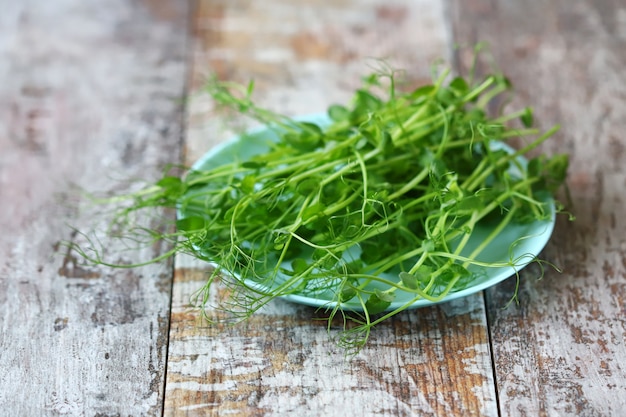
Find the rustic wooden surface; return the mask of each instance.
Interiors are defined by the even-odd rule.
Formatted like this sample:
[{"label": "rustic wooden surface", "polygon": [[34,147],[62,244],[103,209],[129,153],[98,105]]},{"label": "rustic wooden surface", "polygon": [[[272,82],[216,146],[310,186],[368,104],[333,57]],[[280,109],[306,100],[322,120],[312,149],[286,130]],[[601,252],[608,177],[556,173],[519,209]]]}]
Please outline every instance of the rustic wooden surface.
[{"label": "rustic wooden surface", "polygon": [[626,161],[626,53],[626,1],[501,1],[497,2],[456,0],[452,9],[455,38],[472,42],[478,39],[491,42],[496,59],[520,91],[519,100],[535,103],[537,119],[545,127],[559,122],[563,127],[556,139],[543,148],[548,152],[569,152],[571,159],[569,184],[577,221],[571,223],[562,217],[544,256],[563,268],[563,274],[549,272],[542,281],[523,279],[519,307],[503,310],[499,308],[511,287],[504,284],[488,292],[488,308],[500,408],[503,415],[553,415],[602,416],[623,415],[626,405],[626,225],[625,221]]},{"label": "rustic wooden surface", "polygon": [[[626,406],[626,226],[622,197],[626,184],[626,72],[626,3],[605,1],[423,0],[345,0],[327,3],[317,0],[199,0],[195,1],[113,0],[94,2],[63,0],[52,2],[0,2],[0,258],[0,415],[31,416],[168,416],[191,415],[281,416],[285,415],[440,416],[618,416]],[[214,111],[206,98],[196,95],[210,71],[239,82],[255,78],[259,103],[291,115],[322,110],[331,103],[346,101],[374,58],[386,58],[393,66],[406,69],[413,84],[429,81],[429,63],[438,58],[452,60],[460,71],[468,66],[468,56],[454,49],[456,43],[469,45],[489,41],[495,59],[518,89],[518,105],[534,104],[540,125],[562,124],[563,129],[544,151],[571,153],[569,184],[577,221],[560,220],[543,257],[564,268],[560,274],[548,269],[542,281],[536,267],[523,272],[518,304],[503,310],[516,283],[511,279],[482,294],[435,307],[404,313],[378,327],[364,350],[348,361],[329,338],[324,321],[313,320],[315,310],[281,301],[273,302],[247,322],[234,327],[207,324],[188,304],[190,295],[205,282],[209,268],[185,257],[139,269],[119,270],[81,266],[60,242],[85,240],[69,226],[89,230],[97,216],[75,185],[96,193],[125,189],[127,177],[154,178],[167,163],[191,162],[232,133],[232,124]],[[165,245],[125,254],[122,260],[132,262],[165,252]],[[100,242],[114,252],[114,241]]]},{"label": "rustic wooden surface", "polygon": [[[0,2],[0,291],[0,416],[98,416],[159,415],[162,410],[172,276],[171,262],[129,271],[81,267],[61,242],[79,239],[70,226],[86,231],[93,227],[93,209],[85,204],[77,188],[99,193],[124,188],[124,178],[156,177],[165,164],[179,159],[183,118],[182,100],[186,76],[187,4],[172,2],[168,8],[157,8],[159,2],[114,0],[91,2],[62,0],[58,1]],[[165,247],[155,247],[137,254],[126,254],[124,261],[135,261],[160,253]]]}]

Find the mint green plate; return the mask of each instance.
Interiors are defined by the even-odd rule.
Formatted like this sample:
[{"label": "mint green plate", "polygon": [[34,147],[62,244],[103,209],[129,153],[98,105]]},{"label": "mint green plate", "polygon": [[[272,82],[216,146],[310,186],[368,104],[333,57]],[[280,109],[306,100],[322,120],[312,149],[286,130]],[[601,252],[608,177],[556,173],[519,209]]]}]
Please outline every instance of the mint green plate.
[{"label": "mint green plate", "polygon": [[[462,289],[450,292],[447,296],[436,302],[424,299],[415,299],[416,294],[396,290],[396,298],[386,310],[391,311],[410,303],[409,308],[419,308],[468,296],[495,285],[517,273],[535,259],[547,243],[553,231],[555,220],[555,207],[553,199],[547,195],[540,198],[550,210],[550,218],[545,221],[537,221],[526,224],[509,224],[481,254],[480,261],[492,263],[505,263],[513,259],[518,260],[514,266],[491,268],[484,268],[473,266],[468,269],[478,277],[470,285]],[[194,164],[192,169],[200,170],[210,168],[235,161],[244,161],[255,155],[266,152],[269,148],[269,144],[277,139],[276,133],[266,128],[259,128],[243,135],[235,137],[213,148]],[[290,294],[280,297],[292,302],[317,307],[334,307],[336,303],[333,299],[334,293],[330,291]],[[472,234],[468,244],[462,254],[467,254],[489,235],[490,230],[484,226],[478,225]],[[301,120],[318,123],[322,126],[330,121],[325,114],[315,114],[297,118]],[[351,311],[362,311],[362,306],[358,301],[352,300],[341,304],[340,309]],[[262,292],[272,289],[246,279],[246,284]],[[387,277],[397,281],[397,275],[388,274]],[[526,159],[519,157],[520,164],[526,164]],[[504,150],[513,151],[508,146],[503,145]],[[184,217],[184,213],[179,212],[179,217]],[[280,285],[279,278],[274,285]],[[377,284],[371,284],[373,289]]]}]

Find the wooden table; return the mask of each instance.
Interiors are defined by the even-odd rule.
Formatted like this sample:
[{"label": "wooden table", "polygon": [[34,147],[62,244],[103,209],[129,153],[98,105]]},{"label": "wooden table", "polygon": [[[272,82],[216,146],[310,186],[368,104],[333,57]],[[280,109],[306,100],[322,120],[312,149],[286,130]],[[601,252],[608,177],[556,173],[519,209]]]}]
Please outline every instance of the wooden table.
[{"label": "wooden table", "polygon": [[[357,416],[617,416],[626,410],[626,214],[623,195],[626,187],[626,5],[623,1],[407,0],[235,0],[163,0],[41,1],[1,2],[0,24],[0,414],[8,416],[177,416],[181,415],[286,416],[350,415]],[[470,56],[454,48],[456,44],[471,45],[487,40],[496,61],[517,87],[517,105],[534,105],[539,126],[563,125],[561,132],[541,149],[547,153],[568,152],[572,161],[568,181],[577,221],[559,218],[553,238],[541,256],[563,268],[562,274],[551,270],[538,282],[538,268],[530,267],[521,274],[519,303],[504,309],[516,284],[514,277],[483,293],[438,306],[406,312],[377,327],[365,349],[349,361],[330,340],[323,322],[312,320],[312,309],[276,300],[245,323],[234,327],[208,326],[188,304],[189,296],[206,281],[207,266],[181,257],[138,269],[122,270],[84,265],[61,242],[75,241],[98,220],[98,208],[88,204],[81,190],[104,193],[126,190],[128,178],[155,179],[168,163],[190,163],[229,135],[230,125],[199,92],[208,73],[240,82],[256,79],[258,103],[289,115],[320,111],[330,104],[348,100],[372,58],[385,58],[417,84],[430,81],[430,63],[442,57],[460,71],[468,67]],[[162,254],[169,246],[158,243],[141,252],[130,252],[118,261],[131,262]],[[105,248],[119,244],[105,239]]]}]

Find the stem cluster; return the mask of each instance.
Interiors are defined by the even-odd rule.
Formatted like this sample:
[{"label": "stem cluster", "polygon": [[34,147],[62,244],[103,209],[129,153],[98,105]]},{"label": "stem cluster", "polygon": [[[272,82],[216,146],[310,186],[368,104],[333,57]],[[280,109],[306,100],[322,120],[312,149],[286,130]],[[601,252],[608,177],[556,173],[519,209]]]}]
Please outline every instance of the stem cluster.
[{"label": "stem cluster", "polygon": [[[393,73],[372,74],[349,106],[332,105],[323,119],[292,120],[257,107],[251,99],[252,84],[246,88],[213,81],[207,89],[217,102],[263,121],[268,131],[239,138],[243,147],[248,141],[259,149],[252,157],[242,159],[235,153],[222,153],[189,171],[184,177],[166,176],[154,186],[136,195],[134,210],[170,206],[178,209],[177,233],[176,249],[215,263],[221,271],[238,278],[231,280],[232,293],[225,305],[246,317],[277,296],[295,295],[326,300],[332,316],[346,310],[355,324],[341,340],[349,347],[362,347],[373,325],[409,307],[418,300],[442,301],[449,293],[468,287],[486,268],[513,265],[519,260],[507,259],[495,263],[484,261],[484,250],[508,224],[548,219],[551,213],[540,193],[552,193],[564,181],[567,157],[536,158],[528,163],[520,157],[543,143],[557,128],[542,133],[532,127],[531,109],[489,117],[486,106],[496,96],[511,91],[511,84],[501,75],[490,75],[472,85],[462,77],[452,78],[444,71],[429,85],[407,92],[399,91]],[[477,225],[487,225],[493,230],[481,244],[471,248],[467,245]],[[512,136],[532,138],[517,152],[503,143]],[[399,292],[413,294],[407,302],[388,311]],[[205,303],[212,278],[198,295]],[[508,127],[513,120],[521,119],[523,128]],[[385,95],[372,93],[386,88]]]}]

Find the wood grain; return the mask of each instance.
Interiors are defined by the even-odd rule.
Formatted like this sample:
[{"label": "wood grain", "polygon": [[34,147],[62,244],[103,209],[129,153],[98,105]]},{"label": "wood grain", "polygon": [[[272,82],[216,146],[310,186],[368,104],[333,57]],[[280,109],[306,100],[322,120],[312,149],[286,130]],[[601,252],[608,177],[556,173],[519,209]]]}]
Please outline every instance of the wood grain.
[{"label": "wood grain", "polygon": [[[113,270],[82,265],[60,242],[73,240],[85,243],[70,227],[87,231],[99,221],[94,208],[84,204],[80,187],[90,192],[103,193],[128,187],[121,179],[145,177],[153,180],[166,163],[179,161],[187,27],[186,3],[172,1],[167,8],[156,2],[111,0],[86,3],[79,0],[61,0],[53,2],[3,2],[0,18],[0,162],[0,414],[15,416],[66,416],[161,415],[170,303],[171,266],[165,263],[131,271]],[[158,254],[166,248],[157,246],[138,253],[127,253],[114,261],[131,262]],[[107,249],[122,249],[106,240]]]},{"label": "wood grain", "polygon": [[[331,339],[337,337],[339,325],[327,332],[323,313],[280,300],[272,303],[245,322],[236,325],[206,324],[188,304],[189,297],[206,282],[207,272],[197,265],[190,264],[176,271],[173,299],[172,318],[166,391],[165,415],[228,415],[245,416],[286,415],[313,416],[343,412],[367,416],[456,415],[497,415],[488,342],[486,338],[485,312],[481,303],[472,298],[399,316],[391,322],[378,327],[366,348],[353,358],[347,360],[343,351],[335,347]],[[207,311],[212,318],[219,319],[219,313]]]},{"label": "wood grain", "polygon": [[[192,9],[186,1],[133,0],[53,1],[2,2],[0,17],[0,220],[0,416],[197,416],[201,415],[280,416],[356,415],[365,416],[619,416],[626,405],[626,229],[623,191],[626,185],[626,74],[626,3],[617,1],[416,0],[266,0],[196,0]],[[88,204],[82,191],[105,193],[129,189],[128,178],[156,179],[168,162],[191,162],[250,122],[225,116],[200,91],[208,73],[239,82],[255,79],[257,103],[288,115],[323,111],[329,104],[345,102],[379,58],[406,72],[410,86],[430,81],[430,65],[436,58],[453,59],[460,71],[467,68],[471,56],[453,48],[453,44],[472,45],[478,41],[489,41],[494,58],[519,92],[512,106],[533,105],[539,126],[563,125],[561,131],[541,149],[547,153],[566,152],[571,156],[569,184],[575,223],[562,216],[542,257],[563,268],[562,274],[548,268],[542,280],[537,265],[523,270],[518,304],[503,310],[516,284],[514,278],[482,294],[430,308],[406,312],[377,327],[365,349],[349,360],[335,344],[340,323],[327,330],[324,313],[278,299],[240,325],[208,324],[189,304],[190,297],[205,284],[210,267],[185,257],[133,270],[115,270],[83,264],[62,242],[88,243],[81,232],[106,224],[98,208]],[[113,262],[137,262],[163,253],[169,247],[162,243],[134,252],[97,231],[99,242]],[[210,297],[222,297],[225,287],[217,284]],[[220,319],[222,313],[208,308],[207,316]]]},{"label": "wood grain", "polygon": [[[176,259],[165,405],[166,416],[197,415],[273,416],[358,415],[362,416],[459,415],[496,416],[497,409],[483,298],[479,295],[445,305],[405,313],[377,328],[366,348],[350,361],[332,342],[338,328],[327,332],[323,318],[312,309],[277,300],[246,322],[235,326],[207,325],[189,305],[189,297],[206,283],[207,267],[182,258]],[[386,58],[397,68],[406,69],[410,83],[430,82],[430,65],[436,58],[447,58],[452,50],[441,4],[436,1],[405,2],[380,0],[327,2],[311,1],[200,1],[195,11],[192,92],[199,90],[208,72],[215,72],[222,78],[246,83],[250,79],[256,80],[258,102],[274,110],[291,115],[323,111],[329,104],[347,101],[362,76],[370,72],[371,58]],[[188,108],[186,160],[190,164],[213,146],[229,137],[234,122],[214,111],[209,100],[197,95]],[[220,314],[209,308],[206,314],[216,319]],[[212,297],[219,297],[222,288],[216,287]]]},{"label": "wood grain", "polygon": [[[499,401],[502,415],[555,416],[598,416],[621,415],[626,404],[626,255],[624,193],[626,182],[626,161],[624,133],[626,126],[626,7],[625,2],[503,1],[453,1],[455,38],[471,42],[482,40],[490,42],[493,54],[519,91],[519,103],[536,104],[536,117],[541,125],[562,124],[562,129],[554,141],[544,147],[545,152],[568,152],[571,156],[569,184],[576,220],[572,223],[561,217],[554,235],[543,256],[563,268],[562,275],[549,269],[541,282],[535,279],[540,272],[534,268],[523,274],[519,306],[504,310],[498,308],[514,283],[510,282],[489,291],[489,318],[493,342]],[[467,63],[466,57],[460,57],[461,63]]]}]

